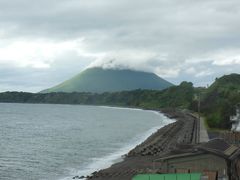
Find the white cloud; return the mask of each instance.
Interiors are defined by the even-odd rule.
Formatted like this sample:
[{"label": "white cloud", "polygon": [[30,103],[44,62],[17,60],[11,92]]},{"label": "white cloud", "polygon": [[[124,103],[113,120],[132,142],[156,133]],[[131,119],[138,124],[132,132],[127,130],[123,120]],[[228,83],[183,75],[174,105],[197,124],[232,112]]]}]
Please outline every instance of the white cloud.
[{"label": "white cloud", "polygon": [[207,69],[196,73],[195,76],[196,77],[202,77],[212,75],[214,73],[211,69]]},{"label": "white cloud", "polygon": [[162,67],[158,67],[155,69],[155,73],[159,76],[165,78],[173,78],[179,76],[180,70],[180,68],[172,67],[174,68],[163,68],[165,67],[160,68]]},{"label": "white cloud", "polygon": [[196,69],[194,67],[190,67],[188,68],[187,68],[185,72],[188,74],[196,74]]},{"label": "white cloud", "polygon": [[111,68],[112,69],[116,68],[117,69],[130,69],[144,71],[149,72],[153,72],[162,77],[177,77],[179,74],[181,69],[180,67],[172,66],[171,61],[168,60],[168,54],[166,53],[157,53],[152,51],[136,50],[120,50],[116,52],[109,52],[104,55],[100,56],[97,60],[93,61],[88,67],[88,68],[95,67],[102,67],[107,69]]},{"label": "white cloud", "polygon": [[[125,50],[121,50],[109,52],[106,53],[101,56],[95,61],[90,64],[89,67],[95,67],[114,68],[125,68],[143,70],[148,71],[150,70],[146,69],[147,62],[156,56],[156,53],[147,51],[135,50],[127,50],[123,49]],[[141,67],[141,66],[145,66],[146,67]]]},{"label": "white cloud", "polygon": [[[194,58],[187,59],[186,62],[187,64],[194,65],[201,63],[207,62],[211,62],[213,64],[211,65],[222,66],[231,66],[240,65],[240,49],[232,49],[228,50],[220,50],[214,51],[194,57]],[[191,68],[187,71],[192,70],[192,66]]]},{"label": "white cloud", "polygon": [[21,67],[44,68],[50,68],[51,64],[63,56],[68,53],[75,53],[80,56],[91,57],[95,57],[98,55],[89,53],[84,49],[83,38],[80,39],[64,41],[39,40],[27,40],[23,39],[11,41],[10,42],[2,41],[0,44],[0,64],[10,64],[14,66]]},{"label": "white cloud", "polygon": [[240,48],[237,52],[236,50],[234,51],[224,51],[217,54],[212,57],[214,59],[213,63],[214,65],[223,66],[227,66],[225,65],[230,66],[239,65],[240,67]]}]

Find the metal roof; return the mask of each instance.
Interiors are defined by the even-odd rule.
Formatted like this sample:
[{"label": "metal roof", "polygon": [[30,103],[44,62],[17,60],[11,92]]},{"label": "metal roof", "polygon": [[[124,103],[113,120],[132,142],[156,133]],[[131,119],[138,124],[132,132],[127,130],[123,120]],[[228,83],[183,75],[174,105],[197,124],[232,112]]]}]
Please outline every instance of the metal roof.
[{"label": "metal roof", "polygon": [[239,148],[236,146],[229,144],[222,139],[213,139],[206,143],[204,143],[198,146],[197,148],[203,150],[214,153],[220,156],[228,158],[236,152]]},{"label": "metal roof", "polygon": [[190,153],[178,153],[173,155],[169,154],[168,154],[165,156],[156,160],[154,160],[154,162],[157,161],[163,161],[171,159],[178,158],[186,157],[199,155],[205,153],[203,152],[192,152]]},{"label": "metal roof", "polygon": [[201,144],[198,146],[199,148],[210,149],[219,151],[223,152],[228,149],[231,145],[226,142],[222,139],[213,139],[211,140],[206,143]]},{"label": "metal roof", "polygon": [[226,154],[228,156],[232,155],[237,149],[238,151],[238,147],[237,147],[233,145],[231,146],[226,150],[225,149],[224,154]]},{"label": "metal roof", "polygon": [[236,147],[238,146],[231,145],[226,142],[222,139],[213,139],[206,143],[203,143],[199,145],[191,146],[182,149],[182,148],[177,149],[163,155],[159,158],[153,161],[164,161],[170,159],[185,157],[194,156],[207,153],[211,153],[221,157],[225,159],[231,159],[232,156],[236,157],[235,156],[235,154],[239,155],[240,153],[240,148]]},{"label": "metal roof", "polygon": [[201,174],[199,173],[184,174],[180,173],[181,174],[143,174],[137,175],[131,180],[200,180],[201,178]]}]

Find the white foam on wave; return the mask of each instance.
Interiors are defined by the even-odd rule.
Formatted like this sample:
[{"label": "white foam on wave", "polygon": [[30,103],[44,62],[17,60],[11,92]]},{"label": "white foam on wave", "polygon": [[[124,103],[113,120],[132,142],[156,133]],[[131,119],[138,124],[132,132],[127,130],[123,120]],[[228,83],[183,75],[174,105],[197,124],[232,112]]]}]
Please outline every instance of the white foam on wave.
[{"label": "white foam on wave", "polygon": [[150,112],[161,116],[165,117],[167,116],[164,116],[161,112],[154,110],[150,110],[138,108],[123,107],[106,106],[98,106],[102,108],[115,109],[123,110],[138,111],[142,111],[147,112],[145,111]]},{"label": "white foam on wave", "polygon": [[98,106],[102,108],[113,109],[117,109],[126,110],[139,111],[147,111],[149,110],[144,110],[139,108],[135,108],[123,107],[107,106]]},{"label": "white foam on wave", "polygon": [[[123,156],[128,153],[131,149],[135,148],[135,147],[143,142],[150,136],[156,132],[157,132],[157,130],[163,127],[168,124],[173,123],[175,120],[167,118],[167,117],[160,113],[156,111],[151,111],[153,112],[160,116],[162,123],[160,126],[154,127],[149,130],[141,135],[139,136],[132,139],[131,142],[129,142],[122,148],[114,152],[103,157],[91,159],[91,163],[88,165],[82,170],[77,170],[72,169],[69,176],[61,179],[59,180],[72,180],[73,177],[77,176],[81,177],[82,176],[92,175],[90,174],[94,172],[103,169],[105,169],[109,167],[115,163],[120,162],[123,160]],[[136,110],[140,110],[142,109],[138,109]]]},{"label": "white foam on wave", "polygon": [[167,117],[163,115],[165,114],[163,114],[159,111],[154,110],[150,110],[138,108],[123,107],[106,106],[98,106],[102,108],[115,109],[125,110],[138,111],[142,111],[147,112],[145,111],[149,112],[159,115],[166,118]]}]

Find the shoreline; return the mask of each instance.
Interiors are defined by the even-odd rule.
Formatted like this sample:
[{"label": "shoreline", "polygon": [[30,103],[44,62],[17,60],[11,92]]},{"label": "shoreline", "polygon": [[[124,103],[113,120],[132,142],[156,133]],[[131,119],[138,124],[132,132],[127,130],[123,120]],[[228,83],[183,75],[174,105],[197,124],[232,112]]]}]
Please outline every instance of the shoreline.
[{"label": "shoreline", "polygon": [[[155,133],[161,128],[165,126],[165,125],[161,126],[156,126],[150,129],[139,136],[139,140],[137,142],[135,137],[134,139],[133,137],[133,141],[124,145],[124,146],[113,152],[105,156],[101,157],[94,162],[91,162],[87,167],[86,165],[85,169],[92,169],[92,171],[88,171],[88,173],[85,172],[87,171],[82,170],[78,171],[79,176],[89,176],[94,172],[104,169],[110,168],[114,164],[123,162],[126,156],[130,151],[143,142],[149,137]],[[102,166],[97,164],[104,164],[104,165],[102,165],[106,167],[100,167]],[[103,163],[104,161],[106,163]],[[69,178],[72,179],[72,177]],[[98,167],[97,169],[95,168]],[[63,180],[65,179],[60,179]],[[76,175],[75,177],[77,177]]]},{"label": "shoreline", "polygon": [[[121,161],[116,163],[112,162],[112,165],[108,168],[102,169],[98,171],[92,172],[91,171],[91,175],[85,176],[75,176],[69,179],[85,179],[108,180],[131,180],[134,175],[142,173],[149,173],[153,172],[153,161],[164,154],[176,148],[178,144],[183,143],[195,143],[194,136],[194,123],[196,119],[190,112],[177,110],[172,108],[166,109],[158,109],[160,110],[152,109],[146,109],[134,107],[99,106],[97,107],[111,108],[139,110],[145,110],[150,111],[164,115],[170,119],[174,119],[175,121],[158,129],[155,133],[151,134],[137,146],[130,149],[127,153],[122,155]],[[85,105],[77,104],[81,106],[87,106]],[[65,105],[72,105],[70,104],[62,104]],[[20,103],[23,104],[29,104],[27,103]]]},{"label": "shoreline", "polygon": [[[76,153],[78,157],[71,156],[74,158],[80,159],[75,161],[77,163],[72,166],[69,166],[67,162],[67,165],[66,163],[62,164],[64,166],[57,168],[67,170],[62,173],[63,174],[56,175],[56,179],[72,179],[73,176],[78,175],[82,175],[82,173],[78,173],[80,169],[81,170],[88,170],[88,169],[85,168],[92,164],[92,162],[93,162],[95,166],[90,166],[94,168],[90,169],[92,170],[87,172],[89,173],[83,173],[83,175],[88,175],[97,170],[103,169],[108,167],[117,162],[118,161],[110,161],[113,159],[102,159],[103,158],[108,158],[110,157],[105,157],[114,154],[124,147],[126,148],[124,152],[123,152],[117,157],[121,157],[121,156],[126,154],[138,144],[142,143],[143,141],[153,133],[153,130],[150,135],[149,129],[150,131],[154,126],[155,128],[154,132],[161,127],[171,122],[161,114],[148,111],[148,112],[142,110],[136,111],[134,110],[130,112],[130,110],[128,109],[121,110],[107,109],[99,107],[90,108],[90,109],[95,110],[100,110],[100,112],[105,113],[106,117],[108,117],[108,113],[113,110],[114,115],[109,117],[115,117],[124,120],[120,125],[121,126],[119,127],[126,128],[126,132],[129,132],[129,135],[126,136],[122,135],[123,131],[119,130],[119,137],[127,137],[127,139],[121,138],[112,138],[114,139],[113,144],[114,142],[118,145],[116,146],[107,146],[111,144],[105,143],[105,146],[103,148],[109,149],[101,156],[102,151],[98,153],[98,149],[95,149],[99,146],[91,146],[94,148],[93,152],[97,151],[95,152],[99,154],[97,154],[91,158],[91,156],[92,155],[81,158],[81,155],[84,156],[83,154],[87,151],[88,153],[88,149],[83,148],[85,152],[81,153]],[[45,109],[50,109],[51,112],[56,112],[51,110],[54,105],[48,106],[44,109],[43,110],[41,106],[36,105],[24,104],[11,104],[11,106],[0,106],[3,107],[3,111],[6,107],[6,110],[10,109],[6,114],[9,112],[14,114],[16,109],[19,109],[18,113],[21,115],[27,113],[28,115],[28,109],[33,106],[33,112],[38,112],[39,116],[33,116],[37,118],[37,117],[47,119],[51,118],[51,116],[41,116],[42,112],[45,112]],[[66,110],[66,112],[72,112],[67,108],[73,108],[78,111],[78,109],[80,109],[85,106],[72,106],[66,107],[62,106],[67,109]],[[79,142],[80,146],[77,145],[77,143],[75,147],[75,143],[70,143],[74,145],[75,152],[81,152],[80,150],[82,145]],[[102,142],[101,141],[105,142],[105,138],[99,138],[98,142]],[[111,123],[114,119],[110,118],[107,122]],[[59,113],[62,108],[55,107],[58,109],[57,113]],[[73,132],[76,130],[80,130],[74,126],[73,128]],[[87,135],[83,137],[88,137],[88,131],[85,131],[85,135]],[[36,123],[30,119],[28,121],[34,124]],[[52,126],[55,130],[56,124],[53,123],[54,126]],[[35,111],[35,109],[39,109],[42,111]],[[134,128],[135,127],[135,123],[140,124]],[[76,119],[78,117],[73,116],[73,119]],[[112,126],[110,126],[105,130],[107,130],[112,127]],[[88,114],[91,118],[92,114],[92,113]],[[108,137],[113,133],[108,133]],[[82,159],[86,159],[86,161],[81,161],[81,159]],[[84,108],[89,109],[88,105]],[[136,128],[136,132],[130,132],[134,130],[135,130]],[[63,133],[63,137],[65,141],[65,136]],[[76,136],[73,136],[77,139],[80,139]],[[139,122],[137,121],[141,119],[144,119]],[[58,121],[62,124],[65,124],[61,122],[63,121]],[[52,139],[54,137],[50,136],[48,136]],[[131,121],[131,118],[134,119],[134,121]],[[21,124],[23,124],[24,123],[20,120]],[[119,126],[113,126],[114,127],[118,128]],[[49,158],[54,157],[52,156],[48,156]],[[96,111],[89,111],[94,113]],[[118,144],[118,139],[120,139],[119,143]],[[93,119],[99,119],[97,117]],[[92,125],[90,124],[90,127],[94,126]],[[53,151],[55,153],[57,149]],[[50,171],[54,173],[54,170]],[[61,116],[57,117],[59,116],[56,117],[57,119]],[[72,146],[70,144],[71,148],[72,150]],[[79,165],[79,162],[83,162],[81,163]],[[9,109],[9,107],[13,108]],[[125,129],[123,129],[124,131],[125,133]],[[62,152],[61,150],[58,152]],[[54,115],[55,113],[51,114]],[[125,115],[123,114],[128,113]],[[123,116],[124,118],[120,117]],[[57,154],[61,155],[60,153]],[[38,121],[41,122],[41,120]],[[11,111],[14,110],[13,112]],[[114,121],[113,122],[115,125]],[[129,126],[128,124],[129,121]],[[28,128],[31,129],[33,128]],[[64,143],[67,144],[69,143]],[[112,149],[110,148],[113,147]],[[66,156],[61,156],[64,157]],[[107,164],[106,166],[104,165]]]},{"label": "shoreline", "polygon": [[[114,180],[131,180],[133,176],[139,173],[148,173],[152,171],[151,169],[153,160],[168,152],[176,147],[180,143],[196,143],[194,132],[194,124],[196,120],[191,114],[187,112],[183,112],[175,109],[164,109],[158,110],[145,109],[147,110],[156,112],[162,114],[170,119],[175,120],[175,121],[169,124],[162,127],[148,137],[141,143],[134,148],[130,150],[127,154],[125,154],[121,161],[113,164],[108,168],[93,172],[91,175],[85,176],[76,176],[71,179],[79,179]],[[138,108],[140,109],[134,108],[137,110],[146,110]],[[122,108],[120,107],[112,107],[115,108]]]},{"label": "shoreline", "polygon": [[[102,159],[100,163],[103,161],[105,162],[105,159],[109,159],[108,165],[105,165],[105,167],[100,167],[97,164],[99,164],[99,160],[96,160],[94,166],[95,168],[91,167],[94,163],[94,162],[91,163],[83,169],[92,169],[92,171],[86,170],[82,170],[78,171],[79,176],[74,176],[75,179],[87,179],[82,177],[90,177],[93,172],[96,172],[101,170],[104,169],[110,168],[114,164],[123,162],[129,152],[137,146],[143,143],[147,139],[154,134],[160,129],[167,125],[175,122],[175,120],[171,119],[168,117],[163,113],[159,111],[148,109],[147,110],[140,108],[121,107],[113,106],[98,106],[96,107],[111,109],[129,110],[136,111],[147,111],[147,112],[156,114],[161,123],[158,125],[153,127],[146,131],[143,131],[142,133],[135,137],[128,143],[114,152],[103,157],[102,157],[98,159]],[[64,178],[60,180],[64,180],[68,179],[68,178]],[[72,179],[73,175],[72,177],[68,177],[71,178],[68,180]],[[96,169],[97,166],[98,168]]]}]

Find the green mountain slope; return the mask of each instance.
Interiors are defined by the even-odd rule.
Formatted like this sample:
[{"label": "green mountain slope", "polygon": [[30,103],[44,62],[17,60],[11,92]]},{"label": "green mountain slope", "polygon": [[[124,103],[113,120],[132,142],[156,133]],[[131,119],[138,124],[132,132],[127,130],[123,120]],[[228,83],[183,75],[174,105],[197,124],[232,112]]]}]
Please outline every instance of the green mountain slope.
[{"label": "green mountain slope", "polygon": [[161,90],[169,87],[173,85],[172,84],[156,75],[156,74],[144,72],[128,70],[105,69],[99,68],[90,68],[77,75],[71,79],[64,82],[52,88],[43,91],[40,93],[59,92],[90,92],[97,93],[110,92],[114,92],[126,90],[144,89]]}]

